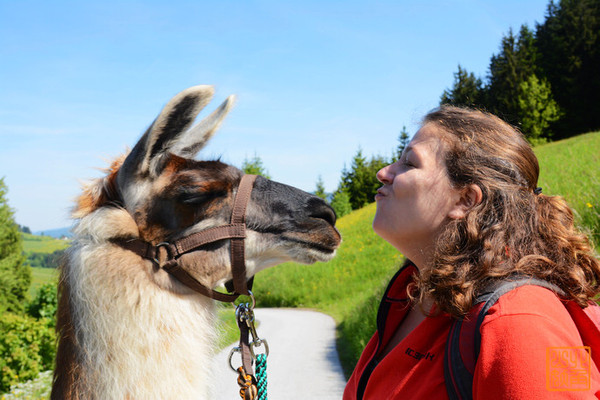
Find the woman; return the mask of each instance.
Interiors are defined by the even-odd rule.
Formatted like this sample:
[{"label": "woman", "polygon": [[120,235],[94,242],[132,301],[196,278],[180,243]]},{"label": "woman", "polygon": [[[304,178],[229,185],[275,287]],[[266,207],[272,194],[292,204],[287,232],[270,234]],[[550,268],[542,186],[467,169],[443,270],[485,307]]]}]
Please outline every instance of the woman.
[{"label": "woman", "polygon": [[[493,115],[478,111],[448,106],[444,106],[428,114],[399,161],[380,170],[376,176],[383,185],[376,194],[377,210],[373,225],[375,232],[395,247],[410,260],[393,278],[381,303],[377,319],[378,330],[366,347],[346,387],[343,399],[448,399],[444,378],[443,361],[446,341],[453,319],[462,318],[472,309],[475,296],[491,282],[517,274],[540,278],[558,286],[573,300],[583,307],[600,292],[600,265],[585,237],[573,227],[573,213],[561,198],[543,195],[537,185],[539,166],[533,151],[520,132]],[[590,391],[582,392],[553,392],[546,389],[546,350],[551,347],[571,347],[583,346],[577,328],[556,294],[542,287],[527,285],[516,289],[505,295],[490,309],[481,327],[481,348],[474,373],[473,398],[531,399],[600,397],[600,374],[592,363]]]}]

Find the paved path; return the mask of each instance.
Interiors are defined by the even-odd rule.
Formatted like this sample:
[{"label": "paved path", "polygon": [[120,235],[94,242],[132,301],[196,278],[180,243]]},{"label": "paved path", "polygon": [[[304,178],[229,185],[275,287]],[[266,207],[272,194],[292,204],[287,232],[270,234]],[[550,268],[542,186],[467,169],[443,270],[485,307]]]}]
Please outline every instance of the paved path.
[{"label": "paved path", "polygon": [[[335,323],[332,318],[324,314],[313,311],[293,309],[255,309],[255,316],[260,324],[257,329],[258,335],[268,341],[270,352],[267,362],[268,384],[268,400],[289,400],[300,399],[337,400],[342,398],[345,381],[335,346]],[[238,392],[239,387],[236,382],[237,374],[232,371],[228,363],[228,356],[233,344],[221,352],[215,357],[216,378],[216,399],[231,400],[240,399]],[[233,357],[235,367],[241,364],[239,353]]]}]

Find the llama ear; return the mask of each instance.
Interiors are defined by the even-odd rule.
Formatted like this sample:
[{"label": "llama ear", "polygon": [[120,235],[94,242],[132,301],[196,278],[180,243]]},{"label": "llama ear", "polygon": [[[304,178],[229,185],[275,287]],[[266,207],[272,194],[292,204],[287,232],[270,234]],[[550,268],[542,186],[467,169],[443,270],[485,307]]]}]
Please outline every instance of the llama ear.
[{"label": "llama ear", "polygon": [[181,92],[175,96],[167,103],[139,143],[134,149],[144,154],[142,161],[138,166],[138,170],[143,171],[153,171],[152,164],[156,165],[159,160],[176,144],[179,138],[187,129],[192,123],[200,111],[209,103],[213,96],[214,90],[211,86],[202,85],[189,88]]},{"label": "llama ear", "polygon": [[181,135],[170,149],[172,153],[185,158],[193,158],[213,135],[219,127],[226,116],[232,107],[235,101],[235,96],[231,95],[210,115]]}]

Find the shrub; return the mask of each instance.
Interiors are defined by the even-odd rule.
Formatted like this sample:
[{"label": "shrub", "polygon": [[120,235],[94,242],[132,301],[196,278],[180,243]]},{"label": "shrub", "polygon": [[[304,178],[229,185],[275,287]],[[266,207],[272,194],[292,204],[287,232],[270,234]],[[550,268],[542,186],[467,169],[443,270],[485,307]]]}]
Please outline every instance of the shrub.
[{"label": "shrub", "polygon": [[41,372],[52,368],[56,351],[55,346],[56,337],[53,329],[49,328],[47,319],[36,320],[28,316],[6,313],[0,317],[0,392],[7,392],[12,385],[35,378]]},{"label": "shrub", "polygon": [[44,318],[49,320],[53,328],[55,325],[55,317],[57,309],[57,285],[54,283],[46,283],[40,287],[35,298],[28,305],[27,310],[28,314],[34,318],[39,319]]}]

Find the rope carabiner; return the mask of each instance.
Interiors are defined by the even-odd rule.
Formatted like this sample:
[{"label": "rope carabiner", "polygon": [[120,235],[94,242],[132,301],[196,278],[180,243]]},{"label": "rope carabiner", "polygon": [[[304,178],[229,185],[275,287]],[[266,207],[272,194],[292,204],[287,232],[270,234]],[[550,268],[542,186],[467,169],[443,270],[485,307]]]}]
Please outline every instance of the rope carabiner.
[{"label": "rope carabiner", "polygon": [[[254,400],[257,394],[259,400],[267,400],[266,361],[269,351],[268,342],[264,339],[262,339],[258,336],[254,322],[255,318],[253,310],[256,304],[255,299],[251,291],[248,291],[253,303],[242,303],[238,305],[235,312],[238,325],[240,332],[240,339],[239,346],[233,348],[230,353],[229,358],[230,367],[239,374],[238,383],[241,386],[240,393],[241,398],[245,400]],[[232,364],[232,357],[235,352],[241,352],[242,366],[235,370]],[[253,348],[262,346],[263,344],[266,352],[256,355]],[[257,375],[259,383],[253,374],[252,364],[256,360]],[[251,334],[252,342],[248,341]]]}]

